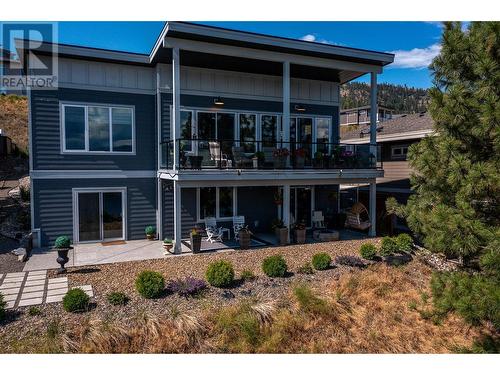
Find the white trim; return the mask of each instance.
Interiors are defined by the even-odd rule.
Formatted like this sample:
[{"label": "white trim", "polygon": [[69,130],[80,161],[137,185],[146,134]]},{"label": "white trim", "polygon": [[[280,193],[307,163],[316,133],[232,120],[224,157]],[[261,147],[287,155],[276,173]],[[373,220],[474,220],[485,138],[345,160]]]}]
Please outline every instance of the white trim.
[{"label": "white trim", "polygon": [[[229,186],[202,186],[196,188],[196,210],[197,212],[196,217],[197,223],[204,223],[204,217],[202,220],[200,213],[201,209],[200,194],[200,189],[203,188],[211,188],[211,187],[216,189],[216,210],[215,217],[217,221],[231,221],[234,216],[237,216],[237,190],[236,186]],[[220,188],[232,188],[232,196],[233,202],[232,207],[233,211],[233,215],[229,217],[221,217],[220,214],[220,191],[219,193]]]},{"label": "white trim", "polygon": [[124,87],[104,86],[98,85],[82,84],[70,83],[64,82],[66,83],[59,83],[57,88],[64,88],[84,90],[95,91],[114,92],[134,94],[151,95],[155,95],[156,91],[155,89],[150,89],[128,88]]},{"label": "white trim", "polygon": [[[391,148],[391,160],[406,160],[407,156],[408,150],[409,145],[407,144],[403,145],[403,144],[399,145],[392,145]],[[398,149],[402,152],[401,153],[396,155],[395,152],[396,149]],[[406,152],[404,152],[404,149],[406,149]]]},{"label": "white trim", "polygon": [[[387,142],[394,141],[415,139],[419,139],[424,138],[429,135],[435,135],[435,130],[431,129],[424,130],[413,131],[398,133],[383,135],[377,135],[377,143]],[[354,139],[342,139],[341,142],[352,144],[360,144],[369,143],[369,138],[356,138]]]},{"label": "white trim", "polygon": [[[31,89],[28,85],[27,89],[28,123],[28,141],[29,163],[29,169],[30,175],[33,170],[34,166],[33,161],[34,156],[33,153],[33,141],[32,120]],[[35,211],[33,181],[30,177],[30,228],[33,232],[34,230]]]},{"label": "white trim", "polygon": [[[127,219],[128,215],[127,206],[127,187],[93,187],[91,188],[72,188],[72,195],[73,217],[73,243],[89,243],[104,242],[103,227],[103,213],[103,193],[110,192],[118,192],[122,194],[122,238],[116,238],[106,239],[106,241],[110,241],[119,239],[128,240],[127,231],[128,226]],[[78,193],[99,193],[100,227],[100,239],[96,240],[81,242],[79,240],[79,221],[78,198]]]},{"label": "white trim", "polygon": [[114,178],[153,178],[157,177],[157,170],[78,170],[35,170],[30,172],[31,179],[69,179],[73,178],[78,179],[98,179],[105,178],[103,179]]},{"label": "white trim", "polygon": [[[66,101],[61,101],[59,104],[60,118],[60,154],[83,155],[136,155],[136,144],[135,109],[135,105],[126,105],[103,103],[75,102]],[[107,108],[110,133],[109,132],[110,151],[89,151],[89,129],[88,108],[93,107]],[[66,149],[65,124],[65,107],[73,107],[84,108],[85,134],[85,149],[79,150],[70,150]],[[132,151],[112,151],[113,134],[112,129],[112,110],[115,109],[127,109],[131,110],[132,140]]]}]

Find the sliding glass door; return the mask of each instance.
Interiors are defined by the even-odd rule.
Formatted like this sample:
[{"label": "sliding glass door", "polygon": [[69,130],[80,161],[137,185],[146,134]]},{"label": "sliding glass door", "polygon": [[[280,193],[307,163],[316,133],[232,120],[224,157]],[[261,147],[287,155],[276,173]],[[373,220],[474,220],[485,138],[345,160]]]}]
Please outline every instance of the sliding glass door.
[{"label": "sliding glass door", "polygon": [[104,241],[125,239],[124,226],[124,191],[76,191],[77,206],[78,211],[77,216],[78,242],[83,242]]}]

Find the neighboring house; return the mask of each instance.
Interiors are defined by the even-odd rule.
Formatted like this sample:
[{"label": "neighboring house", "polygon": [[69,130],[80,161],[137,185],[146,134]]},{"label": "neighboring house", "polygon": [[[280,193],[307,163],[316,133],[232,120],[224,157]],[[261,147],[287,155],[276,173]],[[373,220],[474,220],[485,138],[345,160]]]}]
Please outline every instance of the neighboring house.
[{"label": "neighboring house", "polygon": [[26,89],[15,89],[3,86],[2,80],[1,79],[4,74],[4,68],[11,75],[23,76],[23,70],[22,65],[18,59],[9,51],[0,47],[0,94],[7,94],[26,95]]},{"label": "neighboring house", "polygon": [[[372,144],[358,148],[348,161],[340,158],[340,152],[348,149],[339,143],[340,85],[368,73],[372,75],[372,98],[376,97],[376,77],[395,57],[391,54],[295,40],[181,22],[168,22],[149,55],[144,55],[59,44],[59,89],[50,91],[30,91],[30,162],[32,190],[32,228],[42,246],[51,245],[58,235],[70,235],[74,243],[123,239],[143,239],[146,225],[157,226],[160,238],[169,237],[176,240],[176,251],[180,252],[180,239],[187,237],[193,225],[202,225],[206,216],[215,216],[219,225],[230,226],[234,215],[241,215],[252,230],[257,232],[269,230],[273,220],[280,217],[288,227],[295,221],[304,221],[310,227],[312,210],[335,214],[338,210],[338,188],[341,183],[369,183],[373,199],[376,193],[375,179],[383,176],[383,171],[376,167],[375,116],[372,117]],[[375,222],[375,200],[371,199],[371,220]]]},{"label": "neighboring house", "polygon": [[[371,106],[362,106],[360,107],[345,109],[340,111],[340,126],[351,125],[355,125],[370,124],[370,114]],[[394,114],[394,110],[383,106],[377,105],[377,122],[381,122],[392,119]]]},{"label": "neighboring house", "polygon": [[[407,159],[408,147],[425,137],[434,134],[434,123],[428,112],[413,114],[403,114],[391,120],[378,124],[377,131],[378,157],[383,164],[384,176],[377,178],[377,210],[381,215],[384,211],[385,201],[388,197],[394,196],[400,203],[406,203],[412,192],[410,184],[410,175],[411,171]],[[341,142],[352,144],[368,144],[370,131],[368,124],[341,130]],[[368,201],[366,186],[359,186],[360,201]]]}]

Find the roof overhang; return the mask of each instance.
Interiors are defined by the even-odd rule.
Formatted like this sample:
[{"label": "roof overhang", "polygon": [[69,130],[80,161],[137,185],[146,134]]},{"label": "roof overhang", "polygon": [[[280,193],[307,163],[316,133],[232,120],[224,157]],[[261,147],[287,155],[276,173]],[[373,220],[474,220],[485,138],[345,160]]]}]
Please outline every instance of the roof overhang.
[{"label": "roof overhang", "polygon": [[[425,138],[423,137],[434,135],[435,131],[432,129],[423,130],[404,132],[391,134],[381,135],[377,134],[376,140],[378,144],[379,143],[395,141],[400,141],[418,139]],[[369,136],[361,138],[342,139],[341,142],[351,144],[366,144],[370,142]]]}]

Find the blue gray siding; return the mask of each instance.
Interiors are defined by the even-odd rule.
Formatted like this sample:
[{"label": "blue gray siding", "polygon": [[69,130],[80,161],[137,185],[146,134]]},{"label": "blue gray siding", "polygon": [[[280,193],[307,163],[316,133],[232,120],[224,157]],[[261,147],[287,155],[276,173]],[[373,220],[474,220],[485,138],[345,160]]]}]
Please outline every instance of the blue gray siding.
[{"label": "blue gray siding", "polygon": [[[181,220],[182,234],[183,238],[188,237],[191,229],[197,225],[196,218],[197,218],[196,207],[196,188],[183,188],[181,191]],[[163,181],[163,193],[162,216],[163,236],[166,237],[173,238],[174,234],[173,197],[173,184],[169,181]]]},{"label": "blue gray siding", "polygon": [[252,231],[261,232],[266,232],[271,230],[272,221],[278,217],[278,210],[276,205],[274,202],[274,198],[277,191],[277,187],[255,186],[257,187],[242,187],[238,188],[237,197],[238,215],[245,216],[246,223]]},{"label": "blue gray siding", "polygon": [[[155,95],[153,95],[61,88],[57,90],[43,91],[32,90],[31,102],[32,120],[33,169],[41,170],[156,170],[156,152],[157,148]],[[103,104],[130,105],[135,106],[136,150],[136,155],[97,155],[93,154],[83,155],[61,154],[60,117],[60,101],[75,102],[83,102]]]},{"label": "blue gray siding", "polygon": [[34,215],[34,222],[35,228],[41,228],[42,246],[50,246],[58,235],[66,235],[73,239],[73,213],[72,188],[103,187],[127,187],[127,239],[143,239],[146,225],[156,225],[156,180],[143,178],[128,178],[126,179],[77,179],[55,180],[33,179]]}]

